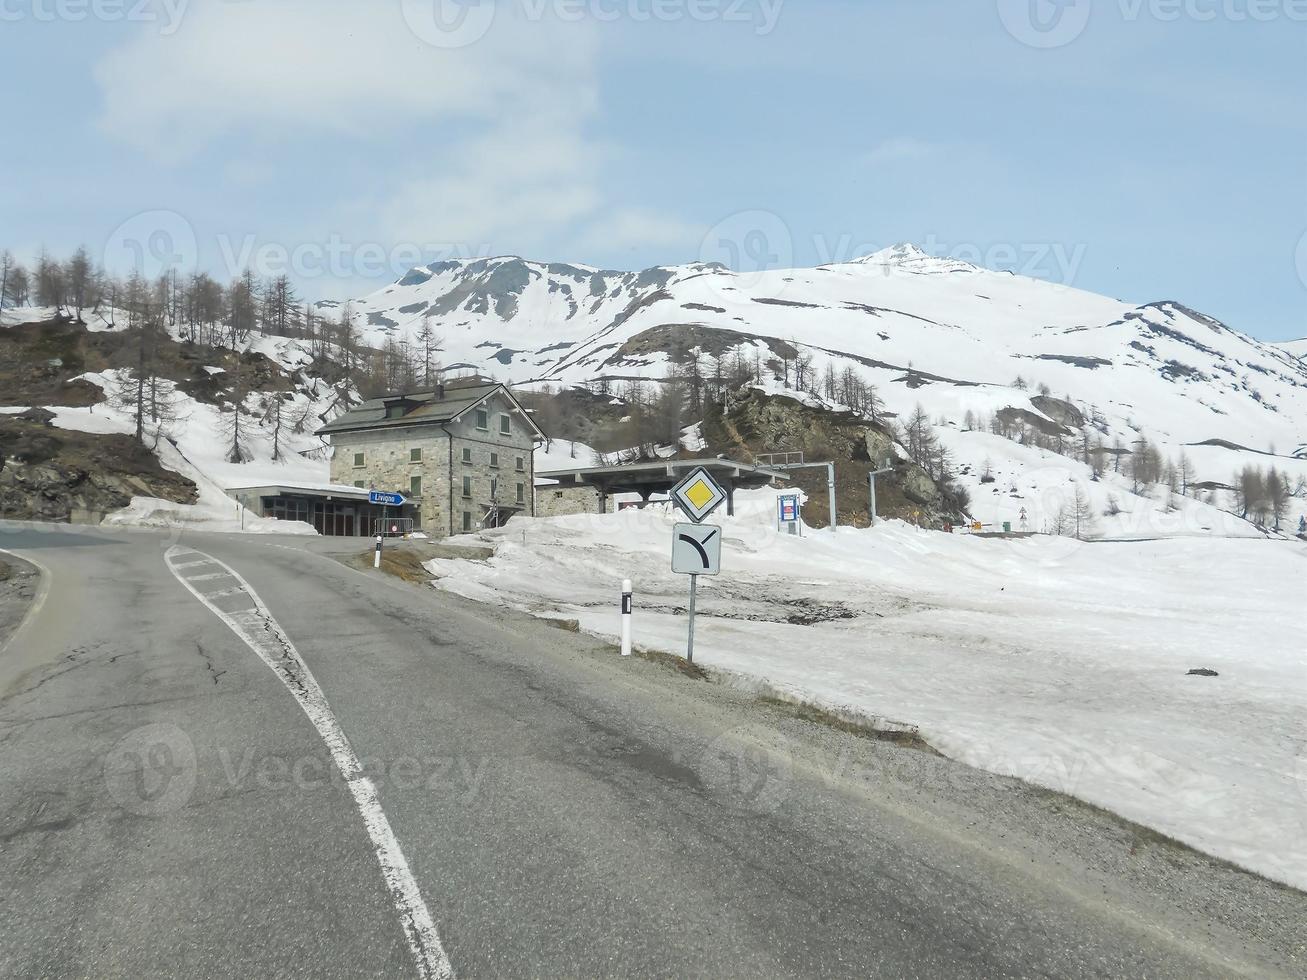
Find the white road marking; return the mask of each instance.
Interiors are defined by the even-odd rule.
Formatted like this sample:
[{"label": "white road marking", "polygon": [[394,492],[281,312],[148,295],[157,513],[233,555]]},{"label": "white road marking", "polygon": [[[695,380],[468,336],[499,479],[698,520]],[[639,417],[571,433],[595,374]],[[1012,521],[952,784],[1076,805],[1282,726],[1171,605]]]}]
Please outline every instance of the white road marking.
[{"label": "white road marking", "polygon": [[[220,561],[185,547],[172,545],[165,554],[165,561],[175,578],[220,619],[273,670],[301,706],[327,746],[360,811],[420,976],[437,980],[453,980],[453,968],[443,948],[428,909],[382,807],[374,784],[363,773],[361,764],[309,668],[251,586],[238,573]],[[192,556],[202,557],[225,570],[223,577],[235,578],[251,601],[253,608],[225,613],[210,600],[219,594],[231,594],[229,589],[206,594],[191,584],[198,579],[184,577],[176,570],[197,563]]]},{"label": "white road marking", "polygon": [[213,564],[213,560],[208,558],[184,562],[173,563],[172,568],[177,569]]}]

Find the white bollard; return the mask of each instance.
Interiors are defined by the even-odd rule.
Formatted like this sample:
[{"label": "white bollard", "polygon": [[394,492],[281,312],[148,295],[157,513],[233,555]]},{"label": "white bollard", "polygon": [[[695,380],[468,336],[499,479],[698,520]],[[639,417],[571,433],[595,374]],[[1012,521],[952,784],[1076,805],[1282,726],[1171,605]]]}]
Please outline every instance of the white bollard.
[{"label": "white bollard", "polygon": [[631,580],[623,580],[622,585],[621,610],[621,655],[626,658],[632,655],[632,638],[633,586]]},{"label": "white bollard", "polygon": [[381,564],[383,535],[378,534],[376,540],[374,560],[374,569],[379,569]]}]

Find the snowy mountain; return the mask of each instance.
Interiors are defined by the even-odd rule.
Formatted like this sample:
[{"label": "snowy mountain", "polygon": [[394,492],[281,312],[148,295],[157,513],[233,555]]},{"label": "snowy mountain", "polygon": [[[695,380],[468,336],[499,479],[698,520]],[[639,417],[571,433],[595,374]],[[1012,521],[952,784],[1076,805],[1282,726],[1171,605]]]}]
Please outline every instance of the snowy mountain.
[{"label": "snowy mountain", "polygon": [[[739,349],[776,358],[810,355],[818,370],[851,366],[876,387],[890,411],[904,417],[920,403],[940,426],[956,461],[977,474],[988,461],[1005,491],[1031,471],[1067,462],[1023,447],[997,445],[990,433],[960,431],[968,414],[985,418],[1006,410],[1053,426],[1092,420],[1099,436],[1129,446],[1145,438],[1171,459],[1183,450],[1195,466],[1194,481],[1226,486],[1240,467],[1276,465],[1296,479],[1307,474],[1307,364],[1290,351],[1254,339],[1173,300],[1134,304],[1051,283],[935,257],[905,243],[853,261],[806,269],[737,273],[713,263],[622,272],[508,257],[442,262],[418,269],[351,305],[368,344],[413,337],[425,319],[445,341],[444,364],[522,383],[580,384],[602,378],[660,380],[687,348],[708,356]],[[1074,405],[1084,419],[1050,418],[1038,388]],[[1014,519],[1021,508],[996,501],[980,510],[984,519]]]}]

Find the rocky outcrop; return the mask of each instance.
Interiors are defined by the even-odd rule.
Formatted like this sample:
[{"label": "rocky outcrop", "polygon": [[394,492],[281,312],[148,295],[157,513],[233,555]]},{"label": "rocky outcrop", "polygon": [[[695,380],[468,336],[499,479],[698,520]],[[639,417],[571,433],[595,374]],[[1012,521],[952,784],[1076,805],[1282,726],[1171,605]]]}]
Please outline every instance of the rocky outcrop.
[{"label": "rocky outcrop", "polygon": [[80,433],[13,417],[0,417],[0,518],[64,522],[73,520],[94,522],[107,513],[129,505],[133,496],[157,497],[179,503],[195,503],[197,487],[183,476],[163,469],[155,455],[130,436]]},{"label": "rocky outcrop", "polygon": [[[892,459],[893,472],[877,479],[878,514],[936,527],[963,519],[950,502],[944,489],[919,466],[899,457],[904,455],[887,427],[849,413],[836,413],[781,395],[769,395],[752,388],[733,394],[726,408],[711,408],[702,429],[710,454],[723,454],[746,461],[767,453],[802,452],[809,462],[833,461],[836,465],[836,500],[840,523],[865,527],[869,520],[868,473]],[[826,475],[821,469],[793,471],[792,482],[810,495],[804,519],[814,526],[828,526]]]}]

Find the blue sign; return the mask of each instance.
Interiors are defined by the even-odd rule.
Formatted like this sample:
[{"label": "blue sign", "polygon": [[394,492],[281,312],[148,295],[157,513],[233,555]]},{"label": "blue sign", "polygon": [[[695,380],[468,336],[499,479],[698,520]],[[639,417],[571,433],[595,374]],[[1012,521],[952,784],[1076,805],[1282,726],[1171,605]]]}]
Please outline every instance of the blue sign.
[{"label": "blue sign", "polygon": [[400,493],[392,493],[377,491],[374,490],[369,492],[369,503],[376,505],[391,506],[397,507],[402,505],[406,502],[406,498]]},{"label": "blue sign", "polygon": [[778,498],[780,517],[780,523],[797,523],[800,519],[800,505],[801,497],[797,495],[785,495]]}]

